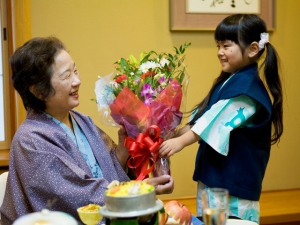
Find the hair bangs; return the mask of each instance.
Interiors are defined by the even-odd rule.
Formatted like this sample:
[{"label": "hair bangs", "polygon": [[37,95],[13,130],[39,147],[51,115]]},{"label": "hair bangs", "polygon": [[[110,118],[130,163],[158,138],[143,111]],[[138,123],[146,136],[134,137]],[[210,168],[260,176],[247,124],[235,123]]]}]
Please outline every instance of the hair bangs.
[{"label": "hair bangs", "polygon": [[238,24],[228,24],[223,21],[217,26],[217,27],[215,31],[214,37],[215,35],[215,41],[221,41],[230,40],[238,44],[239,43],[238,38]]}]

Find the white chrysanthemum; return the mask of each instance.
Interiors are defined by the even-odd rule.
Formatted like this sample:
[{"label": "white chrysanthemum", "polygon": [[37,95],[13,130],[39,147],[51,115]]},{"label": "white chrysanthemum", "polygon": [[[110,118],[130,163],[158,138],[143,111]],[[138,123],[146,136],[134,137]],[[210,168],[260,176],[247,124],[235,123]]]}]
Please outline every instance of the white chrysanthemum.
[{"label": "white chrysanthemum", "polygon": [[134,74],[134,72],[130,72],[130,75],[133,76]]},{"label": "white chrysanthemum", "polygon": [[157,63],[153,61],[149,61],[150,68],[153,70],[154,69],[157,67]]},{"label": "white chrysanthemum", "polygon": [[161,64],[160,63],[156,63],[156,68],[161,68]]},{"label": "white chrysanthemum", "polygon": [[170,61],[165,58],[163,58],[160,60],[160,64],[163,68],[165,64],[169,65]]},{"label": "white chrysanthemum", "polygon": [[156,63],[153,61],[148,61],[146,62],[141,64],[139,69],[144,73],[145,73],[151,69],[153,70],[154,69],[157,67],[157,63]]},{"label": "white chrysanthemum", "polygon": [[140,68],[140,71],[144,72],[142,73],[147,73],[145,72],[149,71],[150,67],[151,69],[149,62],[146,62],[141,64],[139,70]]}]

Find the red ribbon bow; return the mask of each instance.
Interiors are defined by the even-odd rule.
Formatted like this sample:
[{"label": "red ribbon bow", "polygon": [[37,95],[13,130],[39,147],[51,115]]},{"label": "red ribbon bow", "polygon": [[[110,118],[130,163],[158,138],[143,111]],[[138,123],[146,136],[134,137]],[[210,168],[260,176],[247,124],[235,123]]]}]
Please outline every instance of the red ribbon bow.
[{"label": "red ribbon bow", "polygon": [[137,179],[135,180],[142,180],[150,173],[154,170],[154,166],[156,161],[158,157],[158,151],[159,147],[163,141],[163,139],[159,137],[161,132],[159,127],[155,125],[150,125],[147,129],[145,133],[139,133],[135,139],[130,137],[126,137],[124,145],[129,149],[129,153],[130,157],[127,163],[128,167],[135,168]]}]

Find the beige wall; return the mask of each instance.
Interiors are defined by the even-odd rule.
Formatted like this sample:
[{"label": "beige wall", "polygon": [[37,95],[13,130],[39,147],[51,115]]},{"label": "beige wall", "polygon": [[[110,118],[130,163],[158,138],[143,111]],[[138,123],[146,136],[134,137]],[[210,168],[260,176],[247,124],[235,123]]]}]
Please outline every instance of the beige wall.
[{"label": "beige wall", "polygon": [[[187,109],[190,109],[203,98],[215,77],[219,74],[220,66],[216,57],[216,48],[212,32],[169,32],[169,1],[165,0],[84,0],[31,0],[31,19],[32,37],[54,35],[64,41],[77,65],[82,79],[82,83],[80,91],[80,99],[81,103],[77,110],[88,115],[115,140],[117,129],[101,125],[97,113],[97,106],[89,100],[94,97],[94,85],[98,75],[105,75],[113,71],[113,62],[122,57],[127,57],[130,53],[139,56],[140,51],[147,51],[151,50],[173,52],[173,46],[178,46],[186,42],[191,42],[192,44],[187,51],[188,70],[191,77],[188,92]],[[277,49],[282,61],[282,73],[284,77],[284,118],[285,128],[283,137],[279,145],[273,147],[270,161],[263,185],[264,190],[300,188],[300,138],[299,131],[300,123],[299,108],[300,84],[299,67],[299,40],[300,36],[299,23],[299,13],[300,1],[290,0],[277,0],[275,14],[276,29],[270,34],[270,41]],[[197,145],[194,144],[172,158],[172,174],[175,180],[175,189],[173,193],[162,198],[190,196],[195,196],[196,183],[192,181],[192,176]]]}]

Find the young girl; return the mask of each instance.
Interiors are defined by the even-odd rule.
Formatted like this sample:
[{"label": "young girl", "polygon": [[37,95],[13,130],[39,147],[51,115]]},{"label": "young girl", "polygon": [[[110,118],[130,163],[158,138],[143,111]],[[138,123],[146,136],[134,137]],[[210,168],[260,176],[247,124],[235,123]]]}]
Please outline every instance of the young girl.
[{"label": "young girl", "polygon": [[[229,206],[230,210],[229,215],[247,220],[259,221],[259,201],[263,179],[270,154],[271,145],[277,143],[283,131],[282,106],[282,92],[281,83],[278,71],[278,57],[274,48],[269,42],[264,21],[256,15],[242,14],[235,14],[224,19],[216,28],[215,37],[218,49],[217,53],[222,69],[220,76],[216,79],[208,94],[192,111],[191,121],[179,131],[177,137],[163,142],[159,151],[161,157],[169,157],[198,140],[200,144],[196,159],[196,164],[193,179],[198,182],[197,206],[198,216],[202,216],[201,201],[201,191],[205,188],[219,187],[228,189],[230,196]],[[268,90],[259,77],[257,61],[265,51],[265,59],[261,65]]]}]

